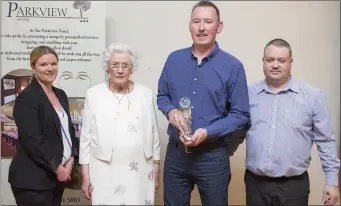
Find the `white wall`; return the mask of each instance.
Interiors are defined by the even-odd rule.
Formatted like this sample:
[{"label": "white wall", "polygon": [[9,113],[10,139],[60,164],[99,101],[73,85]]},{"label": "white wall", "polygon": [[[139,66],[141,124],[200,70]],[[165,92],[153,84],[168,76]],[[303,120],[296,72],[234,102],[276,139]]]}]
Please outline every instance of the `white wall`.
[{"label": "white wall", "polygon": [[[221,18],[225,25],[223,31],[218,38],[219,46],[237,57],[244,63],[249,84],[263,78],[261,59],[263,48],[269,40],[279,37],[286,39],[292,46],[294,59],[293,74],[296,78],[301,79],[314,86],[323,89],[325,92],[339,150],[340,146],[340,32],[340,2],[334,2],[240,2],[215,2],[221,11]],[[141,54],[140,68],[134,75],[135,80],[152,88],[156,95],[158,78],[167,56],[171,51],[181,48],[190,46],[192,42],[189,34],[188,25],[191,9],[195,2],[169,1],[164,2],[130,1],[109,1],[107,5],[107,21],[106,46],[115,41],[128,44],[136,48]],[[243,144],[231,159],[232,177],[229,193],[229,205],[240,205],[245,204],[245,194],[243,177],[244,173],[245,145]],[[312,162],[309,170],[311,181],[311,187],[310,204],[321,204],[322,191],[325,180],[315,146],[312,151]],[[164,160],[165,150],[168,140],[166,133],[167,122],[164,116],[158,111],[158,119],[162,141],[162,160]],[[2,170],[3,194],[11,199],[11,194],[7,184],[7,171]],[[192,204],[200,204],[200,199],[196,189],[192,198]],[[163,204],[163,190],[162,185],[157,198],[157,204]],[[2,160],[2,168],[8,168],[9,160]]]},{"label": "white wall", "polygon": [[[263,78],[262,65],[261,61],[263,48],[267,42],[274,38],[279,37],[286,39],[292,46],[294,58],[293,74],[296,78],[301,79],[312,85],[325,91],[335,133],[339,146],[340,128],[340,32],[340,2],[335,2],[242,2],[215,1],[221,12],[221,18],[225,26],[218,39],[220,47],[235,55],[244,63],[249,84]],[[107,29],[106,46],[115,41],[131,45],[137,49],[141,55],[140,69],[135,73],[134,79],[150,87],[157,93],[157,81],[166,58],[171,51],[181,48],[190,46],[192,42],[190,36],[188,26],[191,9],[195,2],[170,1],[160,2],[144,2],[134,1],[126,2],[112,1],[107,4]],[[243,177],[244,173],[245,145],[243,144],[232,158],[231,162],[232,172],[232,181],[230,185],[229,200],[231,205],[245,204],[245,195]],[[312,152],[312,161],[310,169],[311,187],[310,204],[321,204],[322,191],[325,180],[315,146]],[[164,159],[165,151],[168,140],[166,133],[167,122],[164,116],[158,111],[158,119],[162,140],[162,159]],[[195,189],[192,200],[192,204],[200,204],[200,197]],[[163,204],[163,192],[161,187],[156,203]]]}]

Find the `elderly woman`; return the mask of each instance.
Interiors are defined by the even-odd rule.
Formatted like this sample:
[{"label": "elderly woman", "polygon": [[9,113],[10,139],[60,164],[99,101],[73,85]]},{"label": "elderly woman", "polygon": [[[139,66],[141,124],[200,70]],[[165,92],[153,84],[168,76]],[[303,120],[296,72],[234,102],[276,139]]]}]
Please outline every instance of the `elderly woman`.
[{"label": "elderly woman", "polygon": [[105,53],[105,70],[110,78],[106,81],[87,90],[84,108],[83,119],[80,141],[80,154],[79,161],[82,166],[83,183],[82,188],[85,198],[91,199],[93,205],[97,205],[101,204],[108,205],[137,205],[154,204],[155,191],[159,185],[159,175],[160,143],[153,99],[152,90],[129,79],[136,67],[136,62],[137,58],[134,52],[128,46],[119,44],[112,44]]},{"label": "elderly woman", "polygon": [[19,147],[16,154],[11,163],[9,170],[9,180],[17,205],[51,206],[61,205],[62,197],[66,182],[70,179],[70,175],[74,159],[77,155],[77,142],[73,125],[71,119],[68,100],[65,92],[53,86],[58,73],[58,57],[55,51],[51,48],[47,46],[38,46],[31,51],[30,58],[30,63],[33,73],[31,84],[18,95],[15,102],[13,113],[18,132]]}]

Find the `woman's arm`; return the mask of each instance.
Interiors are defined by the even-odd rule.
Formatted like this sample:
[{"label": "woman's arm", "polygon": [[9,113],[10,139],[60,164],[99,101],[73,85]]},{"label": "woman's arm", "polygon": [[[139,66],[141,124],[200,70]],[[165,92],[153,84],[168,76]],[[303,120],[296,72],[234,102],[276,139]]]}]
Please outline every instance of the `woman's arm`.
[{"label": "woman's arm", "polygon": [[153,127],[152,131],[153,139],[153,160],[157,162],[158,161],[160,160],[160,150],[161,148],[160,143],[160,139],[158,126],[157,121],[155,110],[154,104],[155,106],[154,100],[153,98],[151,107],[152,117],[152,121]]}]

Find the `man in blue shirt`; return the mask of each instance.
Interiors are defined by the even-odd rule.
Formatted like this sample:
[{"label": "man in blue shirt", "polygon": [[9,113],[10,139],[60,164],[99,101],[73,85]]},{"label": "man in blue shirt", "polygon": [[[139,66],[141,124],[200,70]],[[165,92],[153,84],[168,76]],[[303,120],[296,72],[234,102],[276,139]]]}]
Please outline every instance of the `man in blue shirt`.
[{"label": "man in blue shirt", "polygon": [[[242,130],[249,121],[249,110],[247,84],[244,68],[241,62],[230,54],[220,49],[215,39],[217,34],[221,32],[223,24],[220,20],[219,10],[214,4],[208,1],[201,1],[193,7],[189,25],[193,43],[192,47],[178,50],[171,53],[168,57],[159,80],[157,100],[159,110],[166,116],[170,123],[168,128],[169,142],[167,149],[164,171],[164,205],[181,206],[190,205],[191,193],[195,184],[197,185],[203,205],[228,205],[228,187],[231,177],[228,146],[227,142],[235,137],[234,132]],[[193,137],[185,136],[187,128],[183,115],[179,110],[181,108],[179,102],[184,97],[190,99]]]},{"label": "man in blue shirt", "polygon": [[324,95],[320,90],[295,79],[291,75],[291,68],[293,60],[291,47],[284,39],[273,39],[264,47],[263,68],[266,79],[250,85],[249,90],[251,121],[251,127],[247,134],[246,141],[247,148],[245,181],[246,187],[246,205],[308,205],[310,189],[308,169],[311,158],[310,154],[313,142],[316,143],[323,169],[326,175],[326,183],[323,193],[323,204],[332,205],[336,203],[339,197],[338,176],[340,165],[340,161],[337,156],[335,141]]}]

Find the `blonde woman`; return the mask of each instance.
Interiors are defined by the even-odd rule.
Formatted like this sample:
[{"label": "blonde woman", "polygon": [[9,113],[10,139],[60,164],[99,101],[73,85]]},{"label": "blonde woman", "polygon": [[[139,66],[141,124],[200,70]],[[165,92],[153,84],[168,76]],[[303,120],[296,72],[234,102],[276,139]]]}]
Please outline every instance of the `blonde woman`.
[{"label": "blonde woman", "polygon": [[106,205],[135,205],[154,204],[154,195],[159,185],[159,178],[160,142],[154,107],[152,90],[143,85],[130,80],[130,77],[137,67],[137,57],[130,47],[122,44],[111,44],[105,53],[105,70],[109,76],[108,80],[87,90],[84,108],[83,119],[80,141],[80,164],[82,164],[83,184],[82,188],[85,198],[91,199],[93,205],[105,204]]},{"label": "blonde woman", "polygon": [[30,63],[33,73],[30,85],[19,94],[16,100],[13,112],[14,118],[18,131],[18,136],[19,146],[16,154],[11,163],[9,170],[9,179],[16,202],[18,206],[24,205],[35,206],[60,206],[66,182],[70,179],[70,175],[75,158],[78,154],[74,128],[70,116],[68,99],[64,91],[53,86],[58,73],[58,57],[55,51],[51,48],[47,46],[40,46],[33,49],[30,55]]}]

